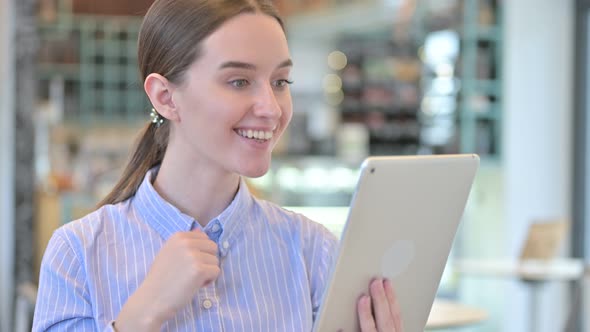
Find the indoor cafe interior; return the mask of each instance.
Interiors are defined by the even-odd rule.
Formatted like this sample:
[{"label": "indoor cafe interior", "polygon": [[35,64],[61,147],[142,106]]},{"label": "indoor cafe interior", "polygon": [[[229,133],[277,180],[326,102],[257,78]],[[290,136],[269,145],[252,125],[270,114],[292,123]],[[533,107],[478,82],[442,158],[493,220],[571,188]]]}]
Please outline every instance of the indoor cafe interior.
[{"label": "indoor cafe interior", "polygon": [[[590,0],[272,0],[283,20],[293,64],[291,92],[293,107],[292,121],[273,151],[271,167],[263,176],[244,179],[253,195],[309,217],[340,238],[343,231],[363,160],[370,156],[395,156],[477,154],[481,160],[424,329],[445,332],[523,332],[590,331],[590,179],[590,62]],[[142,20],[153,0],[1,0],[0,13],[0,331],[31,331],[43,254],[55,230],[94,211],[119,178],[140,130],[150,122],[150,103],[138,73],[137,42]]]}]

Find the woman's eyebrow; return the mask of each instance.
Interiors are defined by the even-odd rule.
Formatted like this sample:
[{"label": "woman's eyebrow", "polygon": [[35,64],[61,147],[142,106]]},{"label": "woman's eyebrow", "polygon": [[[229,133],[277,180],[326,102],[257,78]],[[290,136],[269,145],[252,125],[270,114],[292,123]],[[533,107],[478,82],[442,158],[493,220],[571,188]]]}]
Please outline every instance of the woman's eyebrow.
[{"label": "woman's eyebrow", "polygon": [[[248,63],[239,61],[229,61],[222,63],[219,67],[219,69],[234,68],[250,70],[256,70],[257,67],[253,64]],[[280,68],[293,66],[293,63],[291,59],[287,59],[278,65],[277,68]]]},{"label": "woman's eyebrow", "polygon": [[219,69],[234,68],[252,70],[256,70],[256,66],[252,64],[244,62],[236,61],[229,61],[222,63],[219,67]]},{"label": "woman's eyebrow", "polygon": [[291,59],[288,59],[284,61],[278,66],[277,67],[277,68],[290,67],[294,66],[293,65],[293,63]]}]

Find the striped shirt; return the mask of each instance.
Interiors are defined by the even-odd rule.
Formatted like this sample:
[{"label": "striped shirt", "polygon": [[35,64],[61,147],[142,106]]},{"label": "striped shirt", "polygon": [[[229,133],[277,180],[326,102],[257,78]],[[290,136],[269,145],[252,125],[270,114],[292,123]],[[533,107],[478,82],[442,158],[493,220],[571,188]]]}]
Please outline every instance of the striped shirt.
[{"label": "striped shirt", "polygon": [[233,201],[219,216],[202,228],[195,219],[183,213],[159,196],[151,184],[158,169],[152,169],[148,173],[135,196],[121,203],[105,206],[79,220],[68,223],[55,231],[46,249],[41,268],[38,296],[34,314],[33,331],[112,331],[112,324],[127,299],[143,281],[156,255],[168,238],[175,233],[200,228],[218,245],[221,273],[215,283],[198,290],[192,301],[162,326],[162,331],[310,331],[322,296],[337,248],[337,238],[324,227],[304,217],[252,196],[243,180]]}]

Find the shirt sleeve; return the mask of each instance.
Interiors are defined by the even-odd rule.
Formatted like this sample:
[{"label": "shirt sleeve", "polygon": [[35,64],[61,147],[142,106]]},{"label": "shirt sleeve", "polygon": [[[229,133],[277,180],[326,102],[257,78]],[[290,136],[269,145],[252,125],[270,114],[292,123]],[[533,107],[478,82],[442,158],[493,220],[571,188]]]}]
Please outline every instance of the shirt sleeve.
[{"label": "shirt sleeve", "polygon": [[336,258],[338,247],[338,239],[324,227],[316,223],[315,232],[311,238],[313,239],[309,244],[309,268],[311,289],[312,313],[314,322],[318,313],[324,293],[328,285],[333,263]]},{"label": "shirt sleeve", "polygon": [[[60,232],[64,230],[57,230],[53,235],[48,244],[41,265],[38,294],[35,308],[32,331],[36,332],[45,331],[96,331],[97,327],[92,315],[92,307],[85,281],[86,279],[85,273],[79,258],[65,236]],[[108,325],[104,331],[113,331],[112,326]]]}]

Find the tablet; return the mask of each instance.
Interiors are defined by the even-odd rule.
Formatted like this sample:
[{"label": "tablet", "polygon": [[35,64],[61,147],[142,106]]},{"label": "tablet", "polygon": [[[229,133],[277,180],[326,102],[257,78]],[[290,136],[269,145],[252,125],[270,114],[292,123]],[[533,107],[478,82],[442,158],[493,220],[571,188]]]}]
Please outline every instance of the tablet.
[{"label": "tablet", "polygon": [[369,282],[377,277],[390,278],[398,298],[405,332],[423,331],[427,321],[455,235],[463,213],[479,163],[478,155],[462,155],[411,156],[405,157],[370,157],[363,162],[357,186],[353,196],[346,224],[341,237],[339,249],[314,327],[315,332],[333,332],[341,329],[348,332],[360,330],[357,312],[357,301],[363,293],[369,294]]}]

